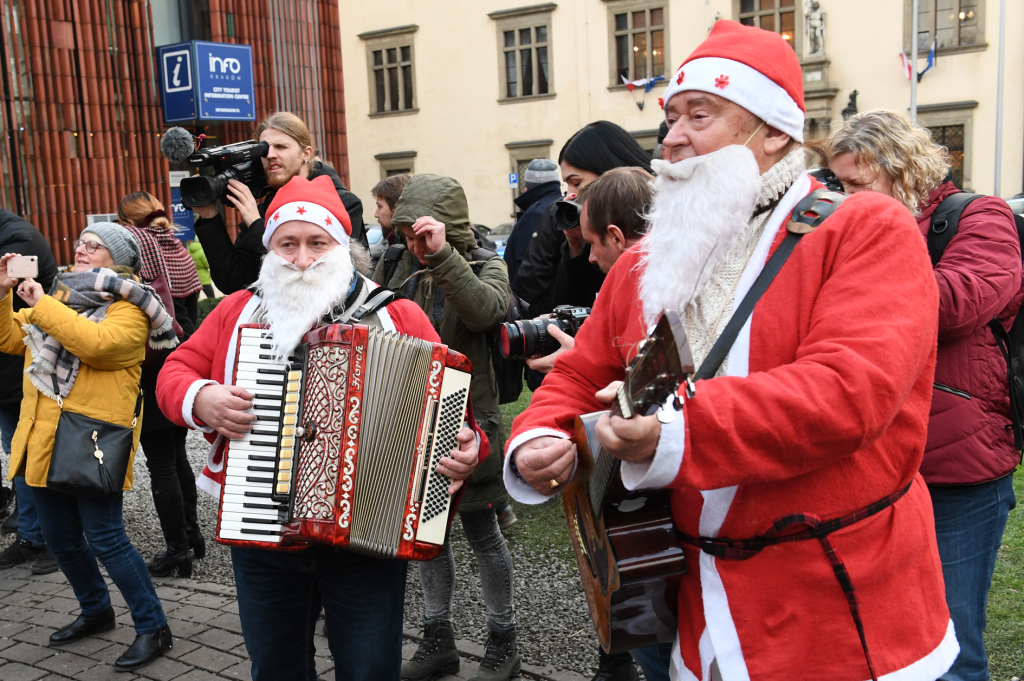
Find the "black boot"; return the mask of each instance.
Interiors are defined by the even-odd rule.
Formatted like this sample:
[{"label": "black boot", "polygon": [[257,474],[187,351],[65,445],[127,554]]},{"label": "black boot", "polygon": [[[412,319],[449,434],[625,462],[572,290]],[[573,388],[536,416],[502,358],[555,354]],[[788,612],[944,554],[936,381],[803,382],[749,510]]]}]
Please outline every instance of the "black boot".
[{"label": "black boot", "polygon": [[157,554],[152,562],[147,566],[151,575],[157,577],[167,577],[177,569],[178,576],[184,578],[191,577],[192,571],[192,559],[188,548],[179,549],[169,548]]},{"label": "black boot", "polygon": [[151,634],[137,635],[133,643],[124,654],[115,661],[114,666],[115,670],[121,672],[135,670],[147,665],[163,654],[170,651],[173,647],[173,639],[168,625],[159,631]]},{"label": "black boot", "polygon": [[192,551],[194,559],[203,559],[206,553],[205,548],[205,540],[201,532],[197,529],[195,532],[188,535],[188,545]]},{"label": "black boot", "polygon": [[430,681],[457,673],[460,666],[459,655],[455,646],[453,630],[450,621],[427,619],[425,623],[423,640],[411,660],[403,662],[401,670],[401,681]]},{"label": "black boot", "polygon": [[516,645],[516,630],[514,625],[504,628],[489,621],[490,634],[485,649],[485,656],[476,673],[471,677],[471,681],[505,681],[520,674],[521,668],[521,662]]},{"label": "black boot", "polygon": [[108,609],[96,615],[81,615],[72,623],[54,632],[49,638],[49,645],[54,646],[65,645],[76,641],[88,636],[113,630],[116,626],[115,613],[112,607],[108,607]]},{"label": "black boot", "polygon": [[591,681],[638,681],[639,677],[632,658],[628,652],[608,654],[599,648],[599,669]]},{"label": "black boot", "polygon": [[20,514],[15,501],[13,509],[8,517],[0,525],[0,533],[7,534],[18,533],[18,525]]}]

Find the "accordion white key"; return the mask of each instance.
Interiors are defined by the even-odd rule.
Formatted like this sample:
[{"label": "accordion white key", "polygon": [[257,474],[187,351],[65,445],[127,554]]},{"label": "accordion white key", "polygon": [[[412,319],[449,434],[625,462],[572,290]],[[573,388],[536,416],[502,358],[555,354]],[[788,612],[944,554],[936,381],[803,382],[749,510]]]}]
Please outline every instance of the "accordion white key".
[{"label": "accordion white key", "polygon": [[465,421],[472,369],[468,358],[442,345],[360,325],[333,324],[308,332],[287,365],[275,360],[269,329],[256,325],[240,326],[233,382],[255,396],[252,411],[258,419],[244,439],[228,441],[225,451],[225,481],[222,487],[216,539],[223,544],[285,549],[312,544],[333,545],[380,558],[428,560],[440,554],[454,508],[447,490],[451,480],[435,471],[438,461],[457,447],[456,436]]}]

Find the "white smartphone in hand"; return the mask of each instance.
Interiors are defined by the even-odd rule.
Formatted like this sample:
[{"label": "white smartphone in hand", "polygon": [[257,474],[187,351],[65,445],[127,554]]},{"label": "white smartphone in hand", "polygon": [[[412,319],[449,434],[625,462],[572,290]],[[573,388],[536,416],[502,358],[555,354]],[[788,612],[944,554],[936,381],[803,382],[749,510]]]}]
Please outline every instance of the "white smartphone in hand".
[{"label": "white smartphone in hand", "polygon": [[9,278],[24,279],[30,278],[34,279],[38,277],[38,256],[17,256],[8,260],[7,265],[8,274]]}]

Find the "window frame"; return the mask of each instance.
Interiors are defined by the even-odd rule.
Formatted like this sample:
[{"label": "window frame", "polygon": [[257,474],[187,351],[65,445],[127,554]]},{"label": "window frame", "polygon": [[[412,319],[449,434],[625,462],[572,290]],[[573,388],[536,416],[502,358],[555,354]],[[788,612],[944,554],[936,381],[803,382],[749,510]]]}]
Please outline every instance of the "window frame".
[{"label": "window frame", "polygon": [[382,180],[389,176],[388,171],[406,171],[411,174],[415,173],[415,159],[417,155],[417,151],[412,150],[408,151],[386,152],[377,153],[374,157],[379,162],[380,178]]},{"label": "window frame", "polygon": [[973,165],[973,113],[979,102],[972,100],[965,101],[918,105],[917,124],[922,127],[930,129],[936,127],[964,125],[964,152],[963,185],[964,191],[972,191],[973,187],[972,175]]},{"label": "window frame", "polygon": [[[524,161],[528,164],[530,160],[541,158],[550,159],[551,148],[554,141],[550,139],[530,140],[509,142],[504,145],[509,152],[510,173],[519,171],[519,164]],[[525,173],[519,173],[519,182],[517,187],[514,191],[516,198],[521,195],[524,188]],[[512,217],[515,217],[513,212]]]},{"label": "window frame", "polygon": [[[794,0],[793,6],[794,22],[793,42],[792,46],[798,57],[803,58],[804,30],[805,17],[803,11],[805,0]],[[783,8],[777,6],[781,0],[776,0],[776,8],[769,10],[756,10],[752,12],[741,12],[741,0],[733,0],[733,18],[738,22],[749,16],[759,17],[771,14],[775,16],[775,21],[781,25],[779,14]],[[775,33],[781,35],[781,31],[776,30]],[[761,0],[754,0],[758,5]],[[758,19],[758,27],[760,27],[760,19]]]},{"label": "window frame", "polygon": [[[640,31],[631,27],[633,13],[642,10],[646,11],[648,25],[643,29],[649,46],[651,42],[650,10],[659,8],[664,12],[661,28],[663,34],[664,74],[654,74],[653,47],[648,50],[648,66],[651,71],[646,77],[653,77],[657,75],[663,75],[667,80],[677,67],[671,62],[670,51],[670,0],[605,0],[607,7],[608,32],[609,90],[623,90],[628,88],[619,77],[617,62],[617,35],[632,36]],[[629,25],[624,32],[616,29],[615,17],[620,14],[627,14]],[[631,59],[629,68],[630,72],[629,81],[636,80],[634,68],[636,62]]]},{"label": "window frame", "polygon": [[[495,22],[498,69],[498,102],[502,104],[550,99],[556,96],[554,72],[553,35],[553,25],[551,14],[558,7],[554,2],[544,4],[492,12],[487,15]],[[531,54],[532,95],[507,96],[508,81],[507,76],[506,53],[515,53],[518,92],[521,92],[522,78],[522,52],[527,46],[520,44],[520,32],[524,29],[531,29],[531,43],[529,47]],[[548,92],[541,94],[536,94],[539,84],[540,65],[536,55],[537,47],[547,47],[547,78]],[[510,48],[505,47],[504,34],[509,31],[515,32],[516,44]],[[536,27],[546,27],[546,43],[538,44],[536,40]]]},{"label": "window frame", "polygon": [[[974,45],[960,45],[936,48],[936,55],[943,55],[983,51],[988,48],[985,29],[986,13],[986,0],[977,0],[978,4],[977,12],[978,40]],[[904,19],[903,44],[905,53],[909,58],[912,53],[912,38],[913,4],[912,0],[904,0]],[[931,41],[926,49],[919,48],[919,57],[926,57],[930,49]],[[938,0],[921,0],[922,3],[930,3],[934,17],[935,11],[934,5]],[[934,39],[934,33],[929,37]],[[959,26],[958,28],[958,41],[959,39]]]},{"label": "window frame", "polygon": [[[415,24],[365,32],[357,36],[364,41],[366,49],[366,68],[368,81],[368,115],[372,118],[414,114],[418,112],[418,89],[416,85],[416,50],[413,35],[419,28]],[[412,92],[411,107],[390,110],[391,94],[385,77],[385,111],[377,111],[376,72],[380,70],[386,73],[388,68],[387,53],[388,49],[395,49],[397,57],[396,66],[398,70],[398,94],[400,105],[404,103],[406,78],[402,67],[408,65]],[[377,50],[382,52],[382,67],[374,66],[374,54]],[[402,59],[402,50],[405,46],[409,48],[410,56],[408,63]]]}]

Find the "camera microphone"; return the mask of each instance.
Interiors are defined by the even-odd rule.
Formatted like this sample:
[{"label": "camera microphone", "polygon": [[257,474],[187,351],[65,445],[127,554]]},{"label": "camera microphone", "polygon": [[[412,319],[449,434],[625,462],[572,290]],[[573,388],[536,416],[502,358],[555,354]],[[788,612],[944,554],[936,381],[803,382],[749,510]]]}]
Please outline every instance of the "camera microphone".
[{"label": "camera microphone", "polygon": [[161,138],[160,147],[162,154],[169,160],[173,162],[184,162],[192,155],[195,150],[195,145],[193,137],[188,131],[181,127],[174,126],[166,130]]}]

